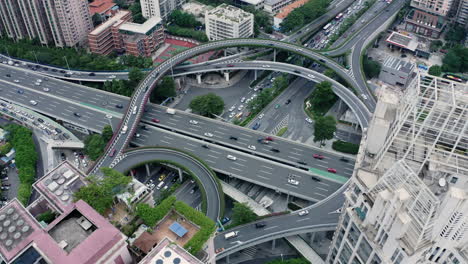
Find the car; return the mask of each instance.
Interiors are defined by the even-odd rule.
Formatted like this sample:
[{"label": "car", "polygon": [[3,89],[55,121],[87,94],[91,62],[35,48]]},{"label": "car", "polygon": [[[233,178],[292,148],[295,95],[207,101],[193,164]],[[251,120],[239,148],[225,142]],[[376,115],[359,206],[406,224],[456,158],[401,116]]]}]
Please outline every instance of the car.
[{"label": "car", "polygon": [[192,188],[192,191],[191,189],[190,194],[192,194],[196,191],[198,190],[198,186],[194,186],[196,187]]},{"label": "car", "polygon": [[109,76],[107,77],[109,78],[116,78],[116,75],[111,75]]},{"label": "car", "polygon": [[256,147],[253,145],[248,145],[248,149],[252,150],[256,150]]},{"label": "car", "polygon": [[266,222],[259,222],[255,224],[255,227],[258,228],[262,228],[266,226],[267,225]]},{"label": "car", "polygon": [[296,48],[296,51],[302,51],[302,49],[300,48]]},{"label": "car", "polygon": [[95,73],[92,72],[87,75],[91,76],[95,76]]},{"label": "car", "polygon": [[292,178],[290,178],[288,179],[288,183],[289,183],[293,185],[299,185],[299,181],[296,180]]},{"label": "car", "polygon": [[7,186],[8,187],[12,185],[9,183],[3,183],[2,181],[2,186]]},{"label": "car", "polygon": [[229,118],[233,118],[234,117],[236,113],[234,112],[230,114],[229,117]]},{"label": "car", "polygon": [[231,64],[229,64],[225,66],[229,67],[235,67],[235,65]]},{"label": "car", "polygon": [[308,123],[312,124],[313,122],[314,121],[310,118],[307,118],[304,120]]},{"label": "car", "polygon": [[208,149],[209,149],[209,146],[207,144],[203,144],[202,147]]},{"label": "car", "polygon": [[62,133],[62,130],[58,128],[53,129],[58,133]]},{"label": "car", "polygon": [[9,190],[10,187],[4,186],[3,185],[0,189],[3,190]]},{"label": "car", "polygon": [[311,179],[318,182],[322,181],[320,179],[314,176],[310,177],[313,178]]},{"label": "car", "polygon": [[297,163],[303,165],[307,165],[307,163],[303,161],[297,161]]},{"label": "car", "polygon": [[263,68],[270,68],[270,66],[268,65],[262,65]]},{"label": "car", "polygon": [[255,124],[252,128],[253,130],[257,130],[260,126],[261,124],[258,122],[256,123]]},{"label": "car", "polygon": [[237,108],[239,112],[240,111],[244,108],[244,105],[241,105]]},{"label": "car", "polygon": [[315,79],[315,76],[311,74],[307,74],[308,77],[314,79]]},{"label": "car", "polygon": [[44,123],[44,120],[40,118],[39,118],[36,120],[40,123]]},{"label": "car", "polygon": [[71,77],[71,75],[69,74],[64,74],[64,77]]},{"label": "car", "polygon": [[135,136],[136,138],[140,138],[142,136],[138,133],[136,133]]},{"label": "car", "polygon": [[265,140],[270,141],[274,141],[274,140],[271,136],[267,136],[265,139]]},{"label": "car", "polygon": [[69,139],[70,137],[68,134],[64,133],[63,136],[65,139]]},{"label": "car", "polygon": [[74,112],[74,116],[79,117],[81,117],[81,114],[77,112]]},{"label": "car", "polygon": [[336,169],[332,168],[328,168],[327,171],[332,173],[336,173],[338,171]]},{"label": "car", "polygon": [[322,160],[324,157],[323,155],[317,154],[313,154],[313,158]]},{"label": "car", "polygon": [[225,225],[226,224],[232,219],[228,217],[224,217],[221,221],[221,224]]},{"label": "car", "polygon": [[361,97],[365,100],[369,99],[368,98],[365,94],[361,94]]},{"label": "car", "polygon": [[46,87],[45,88],[44,86],[43,91],[48,92],[50,91],[50,89]]},{"label": "car", "polygon": [[244,98],[243,96],[240,101],[242,102],[240,103],[244,103],[246,100],[245,96]]},{"label": "car", "polygon": [[30,104],[33,105],[37,105],[38,104],[37,101],[33,100],[30,100]]},{"label": "car", "polygon": [[6,77],[11,77],[11,74],[6,74]]},{"label": "car", "polygon": [[295,70],[292,72],[300,74],[301,72],[299,70]]},{"label": "car", "polygon": [[115,107],[120,109],[124,107],[123,106],[122,104],[116,104]]},{"label": "car", "polygon": [[271,151],[278,153],[280,152],[280,150],[275,148],[271,148]]},{"label": "car", "polygon": [[234,136],[230,136],[230,139],[233,140],[238,140],[238,138]]},{"label": "car", "polygon": [[213,137],[213,134],[208,132],[207,132],[203,134],[205,135],[203,136],[209,137]]},{"label": "car", "polygon": [[264,117],[264,113],[263,113],[259,115],[258,118],[258,119],[262,119]]},{"label": "car", "polygon": [[287,105],[291,103],[291,99],[289,99],[284,103]]},{"label": "car", "polygon": [[148,127],[146,125],[142,125],[141,128],[141,129],[146,130],[148,130]]},{"label": "car", "polygon": [[152,122],[156,123],[160,123],[160,120],[155,118],[150,119],[152,120]]},{"label": "car", "polygon": [[65,70],[61,70],[58,72],[62,73],[66,73],[66,71]]},{"label": "car", "polygon": [[227,155],[227,159],[235,161],[236,160],[238,159],[234,156],[232,155]]},{"label": "car", "polygon": [[342,157],[341,156],[340,161],[346,162],[350,162],[348,161],[350,160],[345,157]]},{"label": "car", "polygon": [[19,83],[20,81],[17,79],[14,80],[15,83]]},{"label": "car", "polygon": [[194,120],[190,120],[189,122],[190,124],[194,124],[194,125],[198,124],[198,121]]},{"label": "car", "polygon": [[231,112],[235,110],[236,106],[234,105],[229,108],[229,112]]},{"label": "car", "polygon": [[304,216],[310,213],[309,212],[308,210],[302,210],[297,214],[300,216]]}]

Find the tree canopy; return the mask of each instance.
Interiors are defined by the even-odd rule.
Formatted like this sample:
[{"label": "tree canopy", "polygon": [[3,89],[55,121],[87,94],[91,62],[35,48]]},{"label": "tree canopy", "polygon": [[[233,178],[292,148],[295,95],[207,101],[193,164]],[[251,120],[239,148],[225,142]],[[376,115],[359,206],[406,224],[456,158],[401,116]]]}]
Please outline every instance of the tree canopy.
[{"label": "tree canopy", "polygon": [[441,66],[437,65],[434,65],[430,67],[428,71],[429,74],[435,76],[440,76],[442,72],[442,70]]},{"label": "tree canopy", "polygon": [[334,117],[332,116],[319,116],[315,118],[314,129],[314,142],[318,142],[318,141],[322,142],[325,140],[329,140],[333,138],[336,130],[336,121]]},{"label": "tree canopy", "polygon": [[248,203],[241,203],[235,202],[234,204],[232,217],[233,225],[239,225],[255,221],[257,218],[257,216],[253,211],[247,204]]},{"label": "tree canopy", "polygon": [[107,142],[111,139],[113,135],[113,131],[111,126],[110,125],[106,125],[106,127],[105,125],[102,131],[102,137],[105,142]]},{"label": "tree canopy", "polygon": [[193,99],[190,103],[190,108],[195,112],[203,116],[211,117],[215,117],[212,115],[217,115],[221,114],[224,108],[224,103],[223,99],[219,96],[213,93],[209,93],[207,94],[198,96]]},{"label": "tree canopy", "polygon": [[468,72],[468,48],[466,48],[460,45],[458,45],[453,48],[450,49],[443,59],[442,71],[447,72],[451,72],[455,73],[462,72]]},{"label": "tree canopy", "polygon": [[297,28],[299,28],[305,24],[312,22],[312,21],[325,13],[328,6],[331,1],[329,0],[315,0],[313,1],[307,1],[304,5],[293,10],[283,21],[280,26],[283,32],[288,32]]},{"label": "tree canopy", "polygon": [[91,160],[95,160],[99,158],[103,153],[106,143],[101,135],[97,134],[94,134],[87,136],[84,141],[84,151],[88,156]]},{"label": "tree canopy", "polygon": [[169,18],[170,22],[171,22],[181,27],[193,28],[194,27],[203,25],[198,21],[197,21],[195,16],[189,13],[184,12],[178,9],[176,9],[170,14]]},{"label": "tree canopy", "polygon": [[256,97],[248,103],[248,108],[253,112],[257,112],[259,111],[269,104],[273,98],[273,89],[271,88],[267,88],[258,93],[258,96]]},{"label": "tree canopy", "polygon": [[368,79],[374,78],[378,76],[381,70],[381,65],[379,62],[372,60],[366,55],[365,55],[363,59],[363,69]]},{"label": "tree canopy", "polygon": [[161,101],[167,98],[176,96],[175,84],[174,80],[170,77],[168,76],[164,76],[166,77],[163,77],[161,82],[158,84],[154,90],[151,95],[151,99],[154,101]]},{"label": "tree canopy", "polygon": [[310,97],[310,101],[312,110],[316,115],[324,115],[328,110],[336,101],[337,97],[333,91],[331,82],[325,81],[315,85],[315,88]]}]

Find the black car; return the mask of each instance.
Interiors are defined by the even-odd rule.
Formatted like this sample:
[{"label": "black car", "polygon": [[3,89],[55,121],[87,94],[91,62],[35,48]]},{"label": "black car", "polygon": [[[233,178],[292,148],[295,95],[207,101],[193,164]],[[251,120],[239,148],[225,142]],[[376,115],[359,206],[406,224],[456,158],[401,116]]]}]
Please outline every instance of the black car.
[{"label": "black car", "polygon": [[123,106],[122,104],[118,104],[116,105],[115,106],[115,107],[120,109],[124,107]]},{"label": "black car", "polygon": [[16,93],[20,94],[24,94],[24,91],[20,89],[16,91],[18,92]]},{"label": "black car", "polygon": [[204,148],[209,149],[209,146],[205,144],[201,146]]},{"label": "black car", "polygon": [[271,151],[278,153],[281,151],[275,148],[272,148]]},{"label": "black car", "polygon": [[294,72],[299,74],[302,73],[298,70],[294,70]]},{"label": "black car", "polygon": [[291,103],[291,99],[288,99],[285,104],[287,105]]},{"label": "black car", "polygon": [[10,187],[12,185],[9,183],[2,183],[2,186]]},{"label": "black car", "polygon": [[55,128],[55,131],[58,133],[62,133],[62,130],[58,128]]},{"label": "black car", "polygon": [[319,59],[320,62],[325,63],[326,63],[326,61],[322,59]]},{"label": "black car", "polygon": [[340,161],[346,162],[350,162],[348,161],[350,160],[344,157],[342,157],[341,156]]},{"label": "black car", "polygon": [[63,136],[65,139],[69,139],[70,137],[68,134],[64,133]]},{"label": "black car", "polygon": [[238,140],[238,138],[234,136],[230,136],[230,139],[233,140]]},{"label": "black car", "polygon": [[43,67],[44,72],[45,71],[48,71],[49,69],[45,67]]},{"label": "black car", "polygon": [[40,118],[39,118],[36,120],[40,123],[44,123],[44,120]]},{"label": "black car", "polygon": [[92,72],[87,75],[91,76],[95,76],[95,73]]},{"label": "black car", "polygon": [[142,125],[141,128],[144,130],[148,130],[147,126],[146,125]]},{"label": "black car", "polygon": [[264,222],[259,222],[255,224],[255,227],[258,228],[262,228],[266,226],[266,223]]},{"label": "black car", "polygon": [[81,114],[77,112],[74,112],[74,116],[79,117],[81,117]]},{"label": "black car", "polygon": [[58,72],[62,73],[66,73],[66,71],[65,70],[61,70]]},{"label": "black car", "polygon": [[69,74],[64,74],[64,77],[71,77],[71,75]]},{"label": "black car", "polygon": [[[50,69],[54,72],[57,72],[57,70],[55,69]],[[29,65],[28,64],[28,66],[29,66]]]},{"label": "black car", "polygon": [[11,74],[6,74],[6,77],[11,77]]},{"label": "black car", "polygon": [[7,105],[6,104],[2,102],[3,103],[0,103],[1,106],[6,107]]},{"label": "black car", "polygon": [[307,163],[303,161],[297,161],[297,163],[303,165],[307,165]]},{"label": "black car", "polygon": [[319,182],[321,181],[319,178],[312,176],[312,180]]}]

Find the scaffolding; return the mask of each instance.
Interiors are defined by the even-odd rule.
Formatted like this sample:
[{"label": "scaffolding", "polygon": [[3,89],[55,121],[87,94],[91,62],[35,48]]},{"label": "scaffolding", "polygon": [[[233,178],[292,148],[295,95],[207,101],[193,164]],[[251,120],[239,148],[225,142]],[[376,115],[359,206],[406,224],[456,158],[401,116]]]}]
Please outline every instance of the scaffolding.
[{"label": "scaffolding", "polygon": [[396,161],[403,158],[418,176],[426,167],[429,172],[441,171],[450,174],[468,174],[468,85],[436,77],[418,73],[409,85],[398,105],[396,117],[392,122],[388,136],[383,146],[377,154],[373,168],[377,169],[386,155],[394,155]]}]

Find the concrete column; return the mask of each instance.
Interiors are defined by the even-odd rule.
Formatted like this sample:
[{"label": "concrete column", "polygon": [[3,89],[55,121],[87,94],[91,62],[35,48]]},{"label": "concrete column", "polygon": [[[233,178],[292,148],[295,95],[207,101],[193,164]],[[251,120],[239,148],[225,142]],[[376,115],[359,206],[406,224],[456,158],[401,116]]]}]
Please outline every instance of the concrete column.
[{"label": "concrete column", "polygon": [[226,82],[229,82],[230,78],[229,80],[229,72],[224,72],[224,75]]},{"label": "concrete column", "polygon": [[289,203],[289,191],[287,194],[287,203]]},{"label": "concrete column", "polygon": [[145,164],[146,171],[147,175],[147,177],[151,176],[149,165],[150,164]]},{"label": "concrete column", "polygon": [[179,176],[179,181],[182,182],[183,180],[183,173],[181,169],[179,168],[177,168]]},{"label": "concrete column", "polygon": [[272,241],[272,246],[271,250],[274,250],[276,246],[276,239],[275,239],[273,240]]},{"label": "concrete column", "polygon": [[276,49],[274,49],[274,62],[276,62]]},{"label": "concrete column", "polygon": [[130,169],[130,174],[133,178],[135,176],[132,169],[131,171]]},{"label": "concrete column", "polygon": [[201,76],[201,74],[196,74],[197,79],[197,83],[200,84],[202,83]]},{"label": "concrete column", "polygon": [[257,80],[257,70],[254,70],[254,80]]},{"label": "concrete column", "polygon": [[226,258],[226,263],[230,263],[230,255],[227,255]]},{"label": "concrete column", "polygon": [[310,233],[310,237],[309,244],[311,247],[314,242],[316,233],[314,232],[315,233]]},{"label": "concrete column", "polygon": [[224,49],[224,57],[226,57],[227,56],[226,49]]}]

